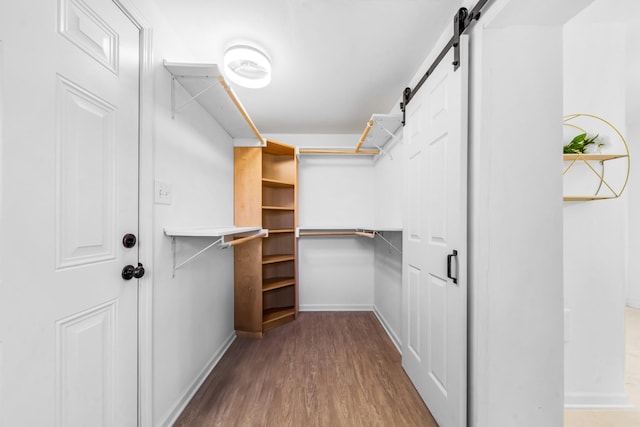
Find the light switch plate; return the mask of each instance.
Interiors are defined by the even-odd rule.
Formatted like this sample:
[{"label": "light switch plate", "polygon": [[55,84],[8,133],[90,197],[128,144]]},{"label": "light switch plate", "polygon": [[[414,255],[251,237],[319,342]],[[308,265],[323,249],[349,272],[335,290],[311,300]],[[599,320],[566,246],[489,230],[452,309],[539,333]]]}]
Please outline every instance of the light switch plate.
[{"label": "light switch plate", "polygon": [[164,182],[159,181],[155,181],[155,192],[154,201],[156,204],[160,204],[171,205],[172,203],[172,188],[171,184]]}]

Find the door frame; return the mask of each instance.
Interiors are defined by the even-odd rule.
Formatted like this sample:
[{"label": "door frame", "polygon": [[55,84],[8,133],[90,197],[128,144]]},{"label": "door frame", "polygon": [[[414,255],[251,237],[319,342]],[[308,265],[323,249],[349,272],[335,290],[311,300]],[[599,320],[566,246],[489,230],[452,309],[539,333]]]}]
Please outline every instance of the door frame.
[{"label": "door frame", "polygon": [[139,135],[138,218],[139,247],[138,252],[139,262],[143,263],[147,274],[138,280],[138,415],[137,423],[139,427],[153,425],[152,399],[153,393],[152,371],[153,349],[152,334],[153,330],[152,317],[153,263],[153,184],[154,180],[153,169],[153,113],[154,107],[153,84],[153,61],[152,28],[136,7],[128,0],[112,0],[139,30]]}]

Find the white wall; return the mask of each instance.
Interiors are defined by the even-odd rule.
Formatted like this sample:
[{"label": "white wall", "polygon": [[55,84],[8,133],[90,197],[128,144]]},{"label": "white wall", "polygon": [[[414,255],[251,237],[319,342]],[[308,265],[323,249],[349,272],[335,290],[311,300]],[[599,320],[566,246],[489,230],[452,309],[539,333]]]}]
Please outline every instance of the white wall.
[{"label": "white wall", "polygon": [[[171,120],[168,99],[169,77],[165,70],[159,67],[158,108],[156,115],[155,175],[157,180],[172,184],[173,205],[155,205],[155,212],[154,336],[154,419],[160,421],[168,420],[178,414],[198,383],[234,337],[233,316],[233,250],[211,249],[178,270],[172,279],[171,239],[163,235],[163,226],[223,226],[233,224],[233,143],[231,137],[196,104],[192,104]],[[177,238],[176,259],[178,263],[213,242],[213,238]]]},{"label": "white wall", "polygon": [[[376,236],[374,250],[374,304],[376,313],[399,350],[402,346],[401,338],[402,334],[402,255],[381,238]],[[397,141],[391,147],[386,149],[390,154],[379,158],[374,167],[374,224],[381,228],[402,228],[403,193],[405,185],[404,171],[401,165],[404,154],[404,146],[402,142],[402,127],[396,134]],[[381,233],[384,238],[388,240],[397,248],[401,250],[402,246],[402,232],[388,231]]]},{"label": "white wall", "polygon": [[[624,388],[624,317],[626,274],[627,199],[624,193],[620,199],[589,202],[565,202],[563,207],[564,225],[564,275],[565,305],[568,323],[565,350],[565,404],[570,407],[624,406],[629,404]],[[624,132],[625,128],[625,86],[626,26],[620,23],[604,22],[601,8],[606,8],[608,1],[597,1],[564,26],[564,114],[589,113],[605,118]],[[613,152],[624,151],[613,131],[595,121],[586,119],[579,124],[591,133],[598,133],[608,144],[604,149]],[[612,182],[622,182],[626,171],[626,160],[607,162],[606,175]],[[565,175],[565,182],[577,177]]]},{"label": "white wall", "polygon": [[303,155],[299,163],[299,223],[301,227],[319,226],[366,227],[374,224],[374,173],[373,164],[370,156],[353,156],[335,155],[329,156]]},{"label": "white wall", "polygon": [[[149,425],[170,425],[234,337],[233,320],[233,250],[211,249],[176,272],[176,277],[172,279],[171,239],[163,235],[163,227],[203,225],[223,226],[233,224],[233,140],[195,101],[178,113],[173,121],[170,115],[170,75],[162,65],[162,60],[189,61],[189,45],[180,38],[179,29],[173,28],[169,19],[158,10],[151,0],[134,0],[137,6],[153,28],[153,63],[155,104],[154,119],[154,174],[156,180],[172,184],[172,205],[154,205],[154,268],[151,272],[153,283],[153,362],[152,419]],[[210,240],[203,238],[177,238],[177,262],[183,260],[208,244]],[[185,93],[179,85],[177,91],[178,104],[187,97]]]},{"label": "white wall", "polygon": [[[470,155],[470,254],[469,277],[470,312],[470,399],[469,426],[562,426],[563,420],[563,340],[561,160],[557,146],[562,134],[562,34],[559,26],[548,25],[544,20],[530,22],[532,9],[549,7],[551,2],[496,1],[496,10],[489,10],[472,32],[472,57]],[[507,18],[500,13],[519,12]]]},{"label": "white wall", "polygon": [[625,136],[630,144],[631,158],[631,171],[629,187],[627,191],[628,211],[628,264],[627,289],[627,304],[636,308],[640,308],[640,261],[640,225],[636,219],[640,217],[640,194],[638,190],[640,186],[640,135],[640,78],[640,55],[636,54],[640,51],[640,20],[637,13],[629,16],[637,17],[627,25],[626,68],[625,80],[626,84],[626,131]]},{"label": "white wall", "polygon": [[[395,250],[386,242],[377,236],[374,243],[374,305],[375,311],[397,348],[401,351],[402,343],[402,254]],[[386,231],[380,234],[398,249],[402,249],[402,232]]]},{"label": "white wall", "polygon": [[[4,102],[3,89],[4,85],[0,84],[0,164],[3,164],[4,130],[3,132],[4,108]],[[0,241],[3,241],[3,208],[2,204],[3,200],[3,174],[0,172]],[[0,381],[0,427],[4,426],[3,417],[1,414],[3,413],[4,398],[3,383]],[[3,74],[4,66],[3,42],[0,39],[0,82],[4,80]],[[0,342],[0,378],[4,378],[3,352],[4,353],[2,340]],[[3,268],[2,264],[3,258],[0,256],[0,294],[3,287],[3,281],[2,277]]]},{"label": "white wall", "polygon": [[405,179],[401,161],[404,155],[404,146],[402,142],[402,133],[403,129],[402,127],[395,133],[396,141],[387,143],[390,147],[385,149],[388,153],[378,159],[375,164],[374,173],[374,224],[382,228],[387,227],[394,227],[401,228],[403,220],[403,195]]}]

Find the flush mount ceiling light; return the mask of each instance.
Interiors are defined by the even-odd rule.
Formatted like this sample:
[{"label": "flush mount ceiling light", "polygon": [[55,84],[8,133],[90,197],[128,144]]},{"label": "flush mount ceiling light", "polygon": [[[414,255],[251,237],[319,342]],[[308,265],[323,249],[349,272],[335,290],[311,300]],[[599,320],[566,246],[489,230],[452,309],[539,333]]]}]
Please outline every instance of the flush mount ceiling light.
[{"label": "flush mount ceiling light", "polygon": [[269,60],[263,52],[255,48],[244,45],[237,45],[229,48],[224,55],[224,65],[225,75],[233,82],[244,87],[251,88],[261,88],[267,86],[271,80],[271,65]]}]

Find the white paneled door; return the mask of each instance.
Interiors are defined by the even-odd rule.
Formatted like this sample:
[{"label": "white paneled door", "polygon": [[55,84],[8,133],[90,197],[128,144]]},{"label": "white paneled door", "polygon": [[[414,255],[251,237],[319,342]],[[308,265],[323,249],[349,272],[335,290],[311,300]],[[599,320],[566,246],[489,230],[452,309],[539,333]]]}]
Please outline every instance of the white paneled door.
[{"label": "white paneled door", "polygon": [[137,347],[138,279],[124,280],[121,273],[127,264],[138,277],[138,243],[122,239],[128,233],[138,236],[139,30],[112,0],[3,1],[0,35],[3,60],[3,162],[2,273],[0,326],[2,391],[0,412],[5,426],[135,426],[137,422]]},{"label": "white paneled door", "polygon": [[418,391],[441,427],[466,427],[467,323],[467,283],[466,279],[467,241],[467,192],[467,40],[463,37],[461,57],[462,65],[454,72],[453,51],[444,59],[407,106],[404,136],[406,155],[406,189],[403,267],[403,366]]}]

